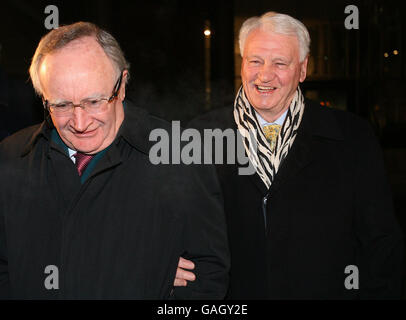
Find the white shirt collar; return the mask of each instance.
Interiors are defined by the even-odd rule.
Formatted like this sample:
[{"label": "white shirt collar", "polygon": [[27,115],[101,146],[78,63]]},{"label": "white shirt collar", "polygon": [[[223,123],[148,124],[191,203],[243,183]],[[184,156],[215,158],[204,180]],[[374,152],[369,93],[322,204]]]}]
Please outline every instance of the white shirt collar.
[{"label": "white shirt collar", "polygon": [[278,119],[273,122],[272,123],[268,122],[262,118],[256,110],[255,111],[259,124],[263,127],[267,125],[275,124],[280,125],[282,126],[287,114],[288,109],[286,109],[286,110]]},{"label": "white shirt collar", "polygon": [[69,156],[71,160],[75,163],[76,162],[76,158],[73,156],[78,152],[74,150],[73,150],[69,148],[68,147]]}]

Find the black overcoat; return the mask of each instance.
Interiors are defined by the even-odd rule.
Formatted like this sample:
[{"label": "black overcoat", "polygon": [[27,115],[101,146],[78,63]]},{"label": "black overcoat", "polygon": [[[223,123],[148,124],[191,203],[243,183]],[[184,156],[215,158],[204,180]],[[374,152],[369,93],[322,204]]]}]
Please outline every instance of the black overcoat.
[{"label": "black overcoat", "polygon": [[[153,165],[149,158],[149,152],[155,143],[150,141],[149,134],[155,129],[165,130],[171,138],[171,126],[127,102],[124,121],[115,140],[96,165],[89,178],[82,185],[74,164],[60,147],[50,139],[50,128],[45,123],[25,129],[4,140],[0,145],[0,294],[5,297],[24,299],[134,299],[199,298],[212,299],[223,298],[227,289],[229,260],[225,221],[220,189],[214,168],[209,166]],[[185,288],[172,288],[178,261],[180,255],[192,260],[196,263],[197,280]],[[54,279],[56,267],[58,272],[58,282]]]},{"label": "black overcoat", "polygon": [[[281,166],[269,191],[257,175],[239,175],[237,164],[216,164],[217,172],[223,191],[231,257],[230,286],[227,298],[236,299],[342,299],[365,298],[399,298],[402,284],[402,234],[394,215],[390,190],[385,175],[381,151],[377,140],[367,122],[350,113],[322,107],[306,99],[304,115],[294,143],[287,157]],[[236,129],[232,106],[212,111],[192,121],[189,126],[199,129]],[[358,290],[355,282],[358,268]]]}]

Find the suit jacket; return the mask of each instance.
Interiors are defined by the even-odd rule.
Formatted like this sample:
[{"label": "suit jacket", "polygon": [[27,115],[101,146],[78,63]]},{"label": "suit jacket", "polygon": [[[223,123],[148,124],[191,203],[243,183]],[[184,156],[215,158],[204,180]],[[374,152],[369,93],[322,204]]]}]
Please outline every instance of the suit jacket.
[{"label": "suit jacket", "polygon": [[[366,298],[399,298],[401,290],[403,241],[400,229],[394,215],[391,196],[384,170],[380,147],[369,125],[363,120],[349,113],[325,108],[306,100],[304,115],[293,145],[268,191],[258,175],[238,175],[238,164],[215,165],[223,191],[231,256],[230,284],[228,298],[237,299],[343,299]],[[200,129],[209,128],[236,129],[232,108],[224,108],[212,112],[193,120],[190,126]],[[358,278],[359,289],[346,289],[355,284]],[[264,197],[268,199],[265,206]]]},{"label": "suit jacket", "polygon": [[[0,145],[0,296],[4,298],[35,299],[165,299],[169,298],[212,299],[224,298],[227,288],[229,260],[225,222],[220,190],[214,168],[179,165],[152,165],[149,156],[149,151],[154,143],[149,140],[150,131],[159,128],[171,132],[169,124],[148,114],[127,102],[124,121],[115,140],[97,163],[87,180],[82,184],[73,163],[63,149],[51,139],[50,129],[46,123],[25,129],[5,139]],[[178,261],[181,255],[195,262],[198,279],[185,288],[172,288]]]}]

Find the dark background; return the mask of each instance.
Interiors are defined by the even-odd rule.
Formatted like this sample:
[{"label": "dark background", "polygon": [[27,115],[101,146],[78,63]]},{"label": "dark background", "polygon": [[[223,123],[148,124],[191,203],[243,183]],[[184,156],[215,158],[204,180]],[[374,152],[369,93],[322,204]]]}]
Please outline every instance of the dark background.
[{"label": "dark background", "polygon": [[[182,120],[183,125],[195,116],[210,109],[232,104],[235,92],[240,83],[239,71],[241,62],[237,45],[239,27],[246,18],[269,11],[277,11],[289,14],[304,22],[310,32],[312,40],[308,76],[302,88],[306,96],[319,102],[326,107],[333,107],[355,113],[369,120],[383,147],[386,166],[392,188],[397,216],[406,234],[406,37],[405,6],[403,1],[385,0],[342,1],[300,0],[216,0],[196,1],[188,0],[123,1],[117,0],[49,1],[2,0],[0,4],[0,140],[5,136],[31,124],[41,122],[43,118],[42,106],[39,98],[35,96],[28,74],[30,60],[41,37],[48,32],[44,26],[46,5],[57,5],[59,12],[59,24],[67,24],[78,21],[91,21],[108,30],[117,38],[131,65],[131,77],[127,96],[139,106],[167,120]],[[348,5],[356,5],[359,10],[359,30],[347,30],[344,26],[345,15],[344,8]],[[212,31],[210,37],[205,37],[203,33],[206,27]]]}]

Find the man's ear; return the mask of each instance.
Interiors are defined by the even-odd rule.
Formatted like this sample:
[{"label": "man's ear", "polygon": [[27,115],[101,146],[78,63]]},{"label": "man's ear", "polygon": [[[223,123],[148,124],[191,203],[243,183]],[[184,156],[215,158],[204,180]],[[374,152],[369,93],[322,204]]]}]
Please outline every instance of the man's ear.
[{"label": "man's ear", "polygon": [[121,84],[119,91],[118,98],[119,96],[120,101],[123,101],[125,97],[126,89],[126,85],[128,74],[128,70],[124,70],[123,73]]},{"label": "man's ear", "polygon": [[302,63],[301,62],[300,71],[300,76],[299,81],[302,82],[305,80],[307,73],[308,56],[306,56],[306,57]]}]

